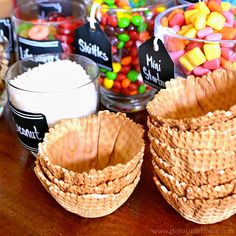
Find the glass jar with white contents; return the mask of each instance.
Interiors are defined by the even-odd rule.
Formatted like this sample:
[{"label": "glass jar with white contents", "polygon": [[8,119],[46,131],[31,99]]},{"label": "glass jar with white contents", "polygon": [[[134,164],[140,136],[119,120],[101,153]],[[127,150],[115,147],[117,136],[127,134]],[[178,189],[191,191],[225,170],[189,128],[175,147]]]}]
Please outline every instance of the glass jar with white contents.
[{"label": "glass jar with white contents", "polygon": [[22,144],[30,151],[37,152],[38,143],[42,141],[45,133],[58,122],[63,119],[83,117],[98,112],[99,96],[98,78],[99,72],[97,65],[92,61],[85,57],[73,54],[44,54],[16,62],[10,67],[6,75],[6,82],[9,104],[16,126],[16,130]]}]

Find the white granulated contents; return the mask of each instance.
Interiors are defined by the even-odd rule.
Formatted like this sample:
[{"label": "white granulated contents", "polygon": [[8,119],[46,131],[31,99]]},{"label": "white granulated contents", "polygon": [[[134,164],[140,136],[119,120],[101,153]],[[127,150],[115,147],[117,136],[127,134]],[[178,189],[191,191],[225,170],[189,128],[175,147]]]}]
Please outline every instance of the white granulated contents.
[{"label": "white granulated contents", "polygon": [[42,64],[37,67],[33,68],[11,80],[11,85],[15,86],[16,88],[9,86],[9,91],[11,98],[11,103],[20,110],[33,113],[40,113],[45,114],[49,127],[53,126],[56,122],[62,119],[77,117],[82,117],[96,112],[98,101],[97,89],[95,83],[91,82],[85,70],[78,64],[69,60],[60,60],[43,64]]}]

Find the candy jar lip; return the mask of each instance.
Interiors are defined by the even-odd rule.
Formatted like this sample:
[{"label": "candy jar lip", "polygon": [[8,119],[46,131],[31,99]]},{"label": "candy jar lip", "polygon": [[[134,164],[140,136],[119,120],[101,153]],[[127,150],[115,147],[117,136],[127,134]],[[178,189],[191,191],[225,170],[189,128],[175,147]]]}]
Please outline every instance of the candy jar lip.
[{"label": "candy jar lip", "polygon": [[198,42],[203,43],[223,43],[227,44],[228,43],[232,43],[236,44],[236,39],[234,40],[210,40],[195,38],[186,37],[175,33],[174,30],[171,29],[167,27],[163,27],[160,23],[161,19],[165,16],[166,16],[175,9],[186,8],[192,5],[196,5],[193,3],[188,3],[190,4],[186,4],[173,7],[169,8],[163,12],[162,12],[156,17],[155,22],[154,31],[154,35],[158,37],[159,36],[163,35],[163,34],[174,37],[175,38],[182,39],[190,41]]},{"label": "candy jar lip", "polygon": [[158,1],[152,1],[143,6],[137,7],[131,7],[127,9],[119,7],[110,7],[107,5],[103,5],[105,6],[100,5],[100,9],[104,8],[105,9],[103,10],[108,9],[108,11],[119,12],[140,12],[148,10],[150,8],[161,6],[165,6],[171,4],[175,4],[175,1],[171,0],[162,0]]},{"label": "candy jar lip", "polygon": [[[68,22],[68,19],[62,20],[58,22],[59,21],[36,22],[32,22],[28,19],[20,18],[22,17],[16,15],[20,15],[20,11],[28,9],[29,7],[34,9],[34,10],[38,8],[38,6],[33,2],[29,2],[26,4],[15,7],[12,11],[12,16],[13,20],[20,21],[24,23],[30,23],[34,25],[40,24],[41,25],[57,25],[62,24]],[[75,16],[75,18],[73,19],[69,19],[70,22],[76,22],[79,20],[85,20],[86,18],[86,7],[82,4],[79,2],[75,1],[71,1],[72,7],[78,7],[79,10],[80,8],[80,12],[79,16]],[[52,2],[67,3],[67,1],[65,0],[58,0]],[[36,17],[36,19],[45,20],[46,20],[46,18],[42,18]]]},{"label": "candy jar lip", "polygon": [[[48,54],[43,54],[37,55],[21,60],[19,60],[10,66],[7,71],[4,78],[7,86],[15,88],[15,89],[31,93],[46,94],[52,94],[61,93],[65,92],[72,91],[85,87],[90,84],[95,83],[96,80],[98,80],[99,74],[99,69],[96,63],[90,59],[84,56],[76,54],[56,53],[46,53]],[[79,64],[82,62],[92,66],[94,70],[94,72],[92,75],[88,74],[91,81],[82,85],[71,88],[59,90],[51,91],[41,91],[33,90],[23,89],[12,84],[11,81],[13,79],[11,75],[11,71],[17,68],[22,66],[23,68],[23,64],[31,61],[34,62],[38,62],[43,61],[43,56],[44,58],[51,57],[55,57],[53,58],[59,57],[59,60],[71,60],[76,62]],[[85,69],[82,65],[83,69]]]}]

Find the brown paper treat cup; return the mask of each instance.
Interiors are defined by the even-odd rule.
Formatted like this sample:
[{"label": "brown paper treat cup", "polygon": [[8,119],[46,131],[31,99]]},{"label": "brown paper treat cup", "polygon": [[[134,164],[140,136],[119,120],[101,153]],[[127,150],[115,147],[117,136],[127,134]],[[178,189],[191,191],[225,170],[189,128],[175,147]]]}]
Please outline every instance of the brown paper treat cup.
[{"label": "brown paper treat cup", "polygon": [[188,199],[216,199],[225,197],[232,194],[236,194],[236,179],[235,179],[228,183],[220,185],[214,186],[214,187],[209,184],[208,185],[204,185],[196,186],[185,182],[181,182],[176,179],[171,175],[163,170],[164,169],[159,168],[154,159],[152,162],[154,169],[155,175],[157,175],[163,184],[171,191],[176,194],[180,197],[185,197]]},{"label": "brown paper treat cup", "polygon": [[155,96],[153,100],[148,103],[147,110],[151,117],[160,125],[164,124],[183,130],[196,129],[202,126],[207,126],[219,121],[226,121],[236,116],[235,108],[236,100],[236,96],[234,90],[236,86],[236,71],[217,70],[201,78],[192,76],[186,77],[188,79],[180,78],[173,79],[166,83],[166,89],[162,89]]},{"label": "brown paper treat cup", "polygon": [[170,165],[153,151],[152,148],[150,148],[153,158],[158,166],[158,167],[163,169],[166,172],[170,174],[176,179],[180,182],[184,182],[189,184],[192,185],[199,186],[204,185],[208,185],[208,184],[214,187],[215,186],[225,184],[230,182],[235,179],[236,179],[236,169],[235,167],[223,169],[221,170],[212,170],[204,172],[197,172],[187,171],[178,167]]},{"label": "brown paper treat cup", "polygon": [[186,131],[180,130],[166,126],[157,127],[151,123],[148,118],[149,135],[160,140],[161,142],[166,144],[173,148],[188,149],[194,150],[196,149],[200,150],[205,149],[211,150],[209,149],[215,150],[219,149],[236,151],[236,134],[232,135],[232,134],[225,131],[219,131],[212,128],[211,126],[204,130],[194,130]]},{"label": "brown paper treat cup", "polygon": [[190,221],[200,224],[211,224],[219,222],[224,220],[228,218],[236,213],[236,194],[232,194],[226,197],[217,199],[209,199],[207,200],[203,199],[199,199],[189,200],[185,197],[179,197],[174,193],[166,188],[160,181],[158,177],[154,177],[154,181],[162,195],[171,206],[185,218]]},{"label": "brown paper treat cup", "polygon": [[79,215],[83,217],[91,218],[95,218],[104,216],[110,214],[119,208],[129,197],[132,193],[138,183],[140,178],[140,173],[133,182],[122,189],[119,193],[113,194],[89,194],[79,195],[71,193],[61,191],[58,187],[47,179],[44,174],[39,163],[37,163],[34,170],[38,178],[42,184],[46,189],[55,199],[62,207],[69,211]]},{"label": "brown paper treat cup", "polygon": [[102,111],[95,115],[84,118],[74,119],[70,119],[62,122],[49,130],[42,143],[39,144],[38,158],[43,160],[46,167],[56,178],[62,180],[66,183],[73,185],[85,185],[94,186],[123,177],[127,175],[134,170],[143,157],[144,151],[144,142],[143,137],[144,131],[141,125],[137,124],[127,117],[122,113],[111,113],[107,111]]},{"label": "brown paper treat cup", "polygon": [[216,169],[219,170],[227,168],[231,168],[236,166],[236,153],[233,151],[226,151],[221,149],[217,150],[210,150],[206,149],[200,150],[193,150],[187,149],[173,148],[161,142],[157,139],[149,136],[153,150],[163,159],[169,164],[183,169],[189,171],[195,172],[199,172],[199,171],[203,172]]}]

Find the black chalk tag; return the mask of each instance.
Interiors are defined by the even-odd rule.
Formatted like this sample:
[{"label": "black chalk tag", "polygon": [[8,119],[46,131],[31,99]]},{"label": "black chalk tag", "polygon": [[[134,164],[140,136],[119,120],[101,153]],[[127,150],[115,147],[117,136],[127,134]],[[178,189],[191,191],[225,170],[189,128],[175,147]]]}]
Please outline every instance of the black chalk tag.
[{"label": "black chalk tag", "polygon": [[157,44],[154,50],[154,39],[156,38],[151,38],[141,45],[139,46],[138,50],[140,69],[143,79],[144,83],[145,83],[153,87],[158,89],[165,88],[165,82],[171,80],[169,79],[174,78],[174,64],[161,40],[159,38],[156,42]]},{"label": "black chalk tag", "polygon": [[9,44],[9,51],[12,52],[14,51],[14,45],[13,34],[12,23],[10,18],[4,18],[0,19],[0,35],[1,35],[5,36],[8,40]]},{"label": "black chalk tag", "polygon": [[43,141],[44,136],[47,131],[48,133],[48,125],[46,119],[46,118],[43,114],[37,113],[31,113],[23,111],[20,110],[16,108],[10,103],[9,102],[9,106],[11,110],[13,118],[15,122],[16,127],[16,131],[18,135],[20,141],[23,146],[27,149],[34,152],[37,152],[38,148],[38,144]]},{"label": "black chalk tag", "polygon": [[96,22],[95,25],[95,29],[94,30],[90,28],[90,23],[87,23],[75,30],[75,50],[77,54],[82,55],[89,58],[98,64],[98,66],[99,66],[108,70],[112,70],[112,62],[111,43],[104,32],[103,32],[100,27]]},{"label": "black chalk tag", "polygon": [[47,40],[39,41],[27,39],[19,36],[18,39],[18,52],[19,58],[20,60],[25,59],[32,56],[41,54],[54,53],[59,53],[63,52],[63,49],[60,41],[56,40]]},{"label": "black chalk tag", "polygon": [[63,1],[65,2],[55,1],[57,2],[53,1],[38,0],[37,2],[39,9],[39,17],[43,19],[47,18],[48,17],[50,13],[59,13],[63,15],[64,16],[71,16],[72,14],[72,7],[71,0]]}]

